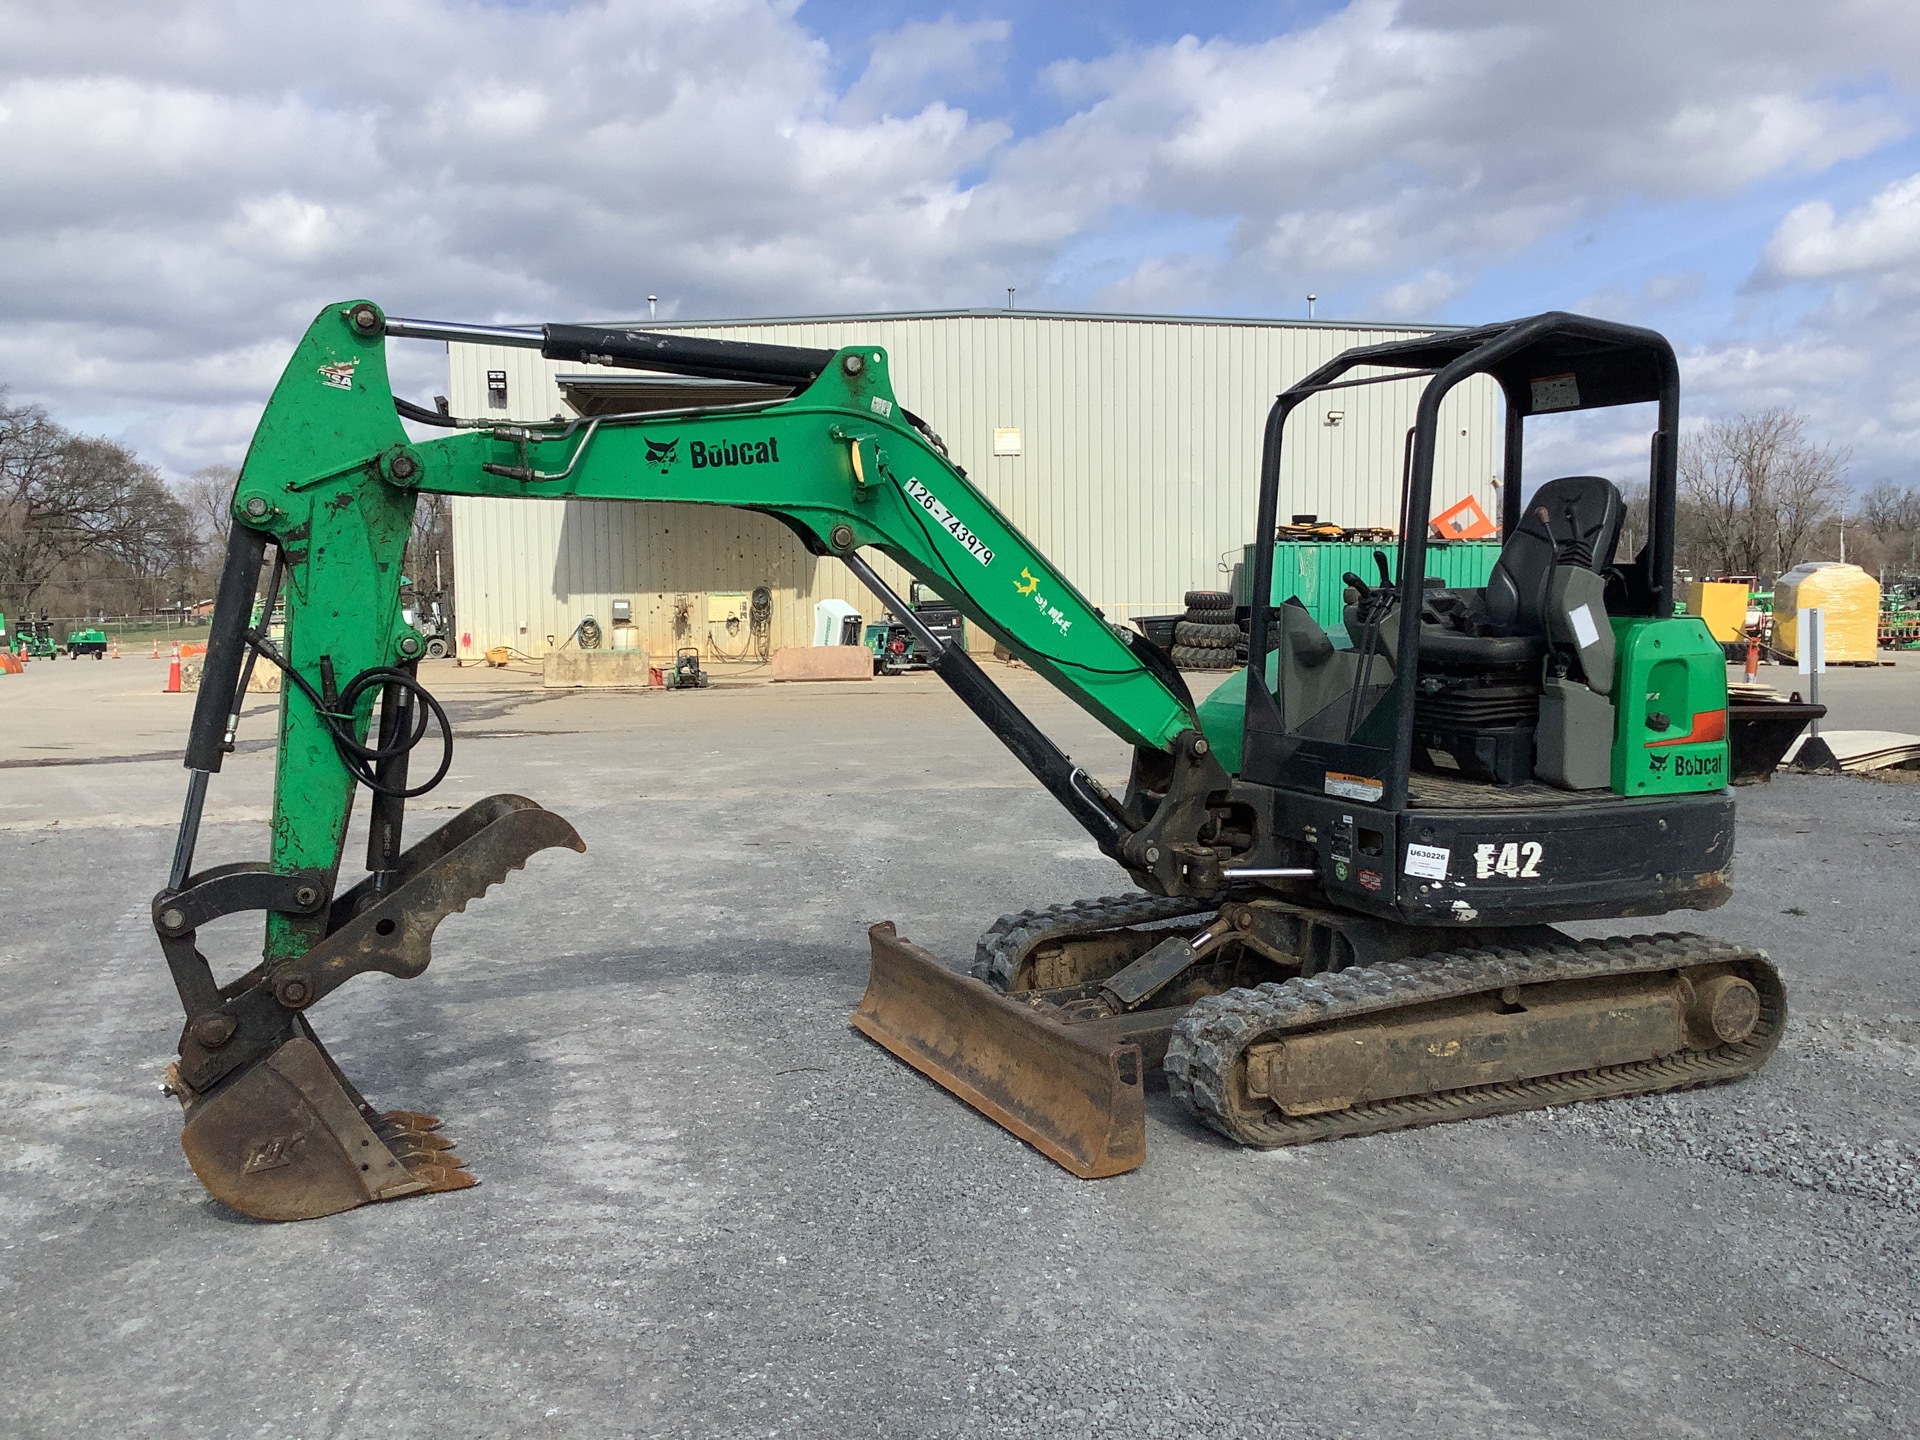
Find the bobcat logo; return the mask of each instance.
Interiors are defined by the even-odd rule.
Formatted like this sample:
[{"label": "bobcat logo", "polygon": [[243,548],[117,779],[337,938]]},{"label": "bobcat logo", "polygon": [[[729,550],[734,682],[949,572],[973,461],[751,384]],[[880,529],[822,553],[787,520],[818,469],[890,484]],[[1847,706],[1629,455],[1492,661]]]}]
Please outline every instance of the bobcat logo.
[{"label": "bobcat logo", "polygon": [[299,1158],[295,1152],[308,1138],[308,1130],[302,1129],[289,1134],[272,1137],[250,1148],[242,1165],[242,1174],[255,1174],[293,1164]]},{"label": "bobcat logo", "polygon": [[1025,583],[1015,582],[1014,587],[1018,593],[1024,596],[1034,594],[1039,584],[1038,578],[1032,575],[1029,569],[1023,568],[1021,572],[1022,579]]},{"label": "bobcat logo", "polygon": [[1655,753],[1647,757],[1651,771],[1656,777],[1664,775],[1670,758],[1667,753]]},{"label": "bobcat logo", "polygon": [[668,467],[677,460],[678,438],[664,442],[648,439],[646,443],[646,463],[660,467],[660,473],[665,474]]}]

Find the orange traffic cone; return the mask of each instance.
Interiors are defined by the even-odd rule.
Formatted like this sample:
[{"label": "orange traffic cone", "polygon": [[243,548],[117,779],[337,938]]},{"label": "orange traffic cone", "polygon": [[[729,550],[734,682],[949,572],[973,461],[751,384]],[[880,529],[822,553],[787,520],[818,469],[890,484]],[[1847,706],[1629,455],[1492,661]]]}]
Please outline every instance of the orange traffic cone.
[{"label": "orange traffic cone", "polygon": [[182,692],[182,683],[181,662],[176,652],[170,663],[166,685],[164,693],[175,694]]},{"label": "orange traffic cone", "polygon": [[119,643],[117,637],[109,641],[109,658],[115,660],[121,658]]},{"label": "orange traffic cone", "polygon": [[1746,683],[1753,684],[1757,682],[1760,644],[1757,635],[1749,636],[1746,652],[1744,672]]},{"label": "orange traffic cone", "polygon": [[160,658],[158,640],[156,636],[153,641],[151,658],[156,660]]}]

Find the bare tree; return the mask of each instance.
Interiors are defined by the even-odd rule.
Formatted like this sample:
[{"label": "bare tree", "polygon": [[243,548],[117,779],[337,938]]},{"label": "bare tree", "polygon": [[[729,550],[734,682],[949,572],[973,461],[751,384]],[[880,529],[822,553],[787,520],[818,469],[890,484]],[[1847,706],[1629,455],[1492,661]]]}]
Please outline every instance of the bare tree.
[{"label": "bare tree", "polygon": [[1778,407],[1711,424],[1682,441],[1679,459],[1679,490],[1687,513],[1685,526],[1695,559],[1703,569],[1720,573],[1776,576],[1805,557],[1800,553],[1822,526],[1838,516],[1847,454],[1807,438],[1805,417]]},{"label": "bare tree", "polygon": [[451,502],[446,495],[421,493],[418,498],[405,558],[406,572],[419,594],[441,594],[450,608],[453,588]]},{"label": "bare tree", "polygon": [[194,565],[199,573],[200,587],[210,597],[224,558],[227,539],[232,523],[231,505],[238,479],[238,470],[228,465],[211,465],[196,471],[179,486],[179,495],[190,522]]},{"label": "bare tree", "polygon": [[1637,557],[1650,535],[1650,488],[1646,481],[1627,482],[1621,487],[1624,509],[1621,532],[1615,548],[1616,555],[1624,558]]},{"label": "bare tree", "polygon": [[71,436],[38,406],[8,404],[0,394],[0,588],[23,610],[35,599],[51,573],[71,551],[57,510],[61,463]]},{"label": "bare tree", "polygon": [[66,598],[87,594],[98,604],[156,603],[176,572],[188,542],[185,512],[153,470],[124,446],[108,439],[73,435],[51,420],[39,406],[9,404],[0,396],[0,586],[22,610],[32,607],[55,582]]},{"label": "bare tree", "polygon": [[1878,549],[1883,581],[1890,572],[1910,576],[1920,573],[1920,487],[1901,488],[1889,483],[1882,483],[1867,492],[1853,521],[1872,538]]}]

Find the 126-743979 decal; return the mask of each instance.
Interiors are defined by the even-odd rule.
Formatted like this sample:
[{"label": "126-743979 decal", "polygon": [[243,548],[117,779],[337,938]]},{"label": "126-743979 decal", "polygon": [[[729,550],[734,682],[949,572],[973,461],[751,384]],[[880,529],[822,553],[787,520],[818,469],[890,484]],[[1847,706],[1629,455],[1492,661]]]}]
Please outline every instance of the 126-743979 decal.
[{"label": "126-743979 decal", "polygon": [[1474,851],[1475,877],[1484,880],[1498,877],[1530,879],[1540,878],[1540,865],[1545,853],[1541,842],[1528,840],[1523,842],[1492,842],[1479,844]]}]

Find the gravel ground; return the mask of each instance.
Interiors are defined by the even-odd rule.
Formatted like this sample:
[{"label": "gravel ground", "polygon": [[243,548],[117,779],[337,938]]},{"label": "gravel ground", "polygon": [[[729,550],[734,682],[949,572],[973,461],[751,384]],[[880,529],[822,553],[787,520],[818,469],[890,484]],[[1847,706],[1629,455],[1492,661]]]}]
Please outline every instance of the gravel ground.
[{"label": "gravel ground", "polygon": [[[9,914],[0,950],[0,1430],[8,1435],[1125,1436],[1883,1436],[1920,1431],[1920,1266],[1913,1241],[1920,1204],[1920,987],[1919,786],[1791,777],[1742,793],[1736,901],[1664,923],[1766,947],[1787,976],[1792,1019],[1779,1055],[1756,1080],[1734,1086],[1260,1154],[1233,1149],[1150,1095],[1147,1167],[1107,1182],[1078,1183],[847,1029],[865,974],[863,926],[881,918],[959,964],[980,927],[1004,910],[1116,889],[1123,881],[933,682],[550,698],[514,679],[436,672],[466,735],[443,806],[502,789],[532,794],[576,821],[589,854],[550,853],[441,930],[434,968],[419,982],[361,979],[319,1007],[314,1021],[350,1074],[381,1102],[441,1112],[483,1186],[288,1227],[246,1223],[207,1200],[179,1155],[177,1109],[154,1088],[180,1022],[145,913],[165,866],[183,777],[175,761],[143,759],[184,725],[185,707],[133,662],[13,676],[0,767],[0,848]],[[243,752],[219,781],[202,863],[259,853],[271,755]],[[1117,779],[1119,748],[1028,675],[1008,686],[1075,753]],[[236,924],[215,942],[227,967],[244,965],[250,936]]]}]

